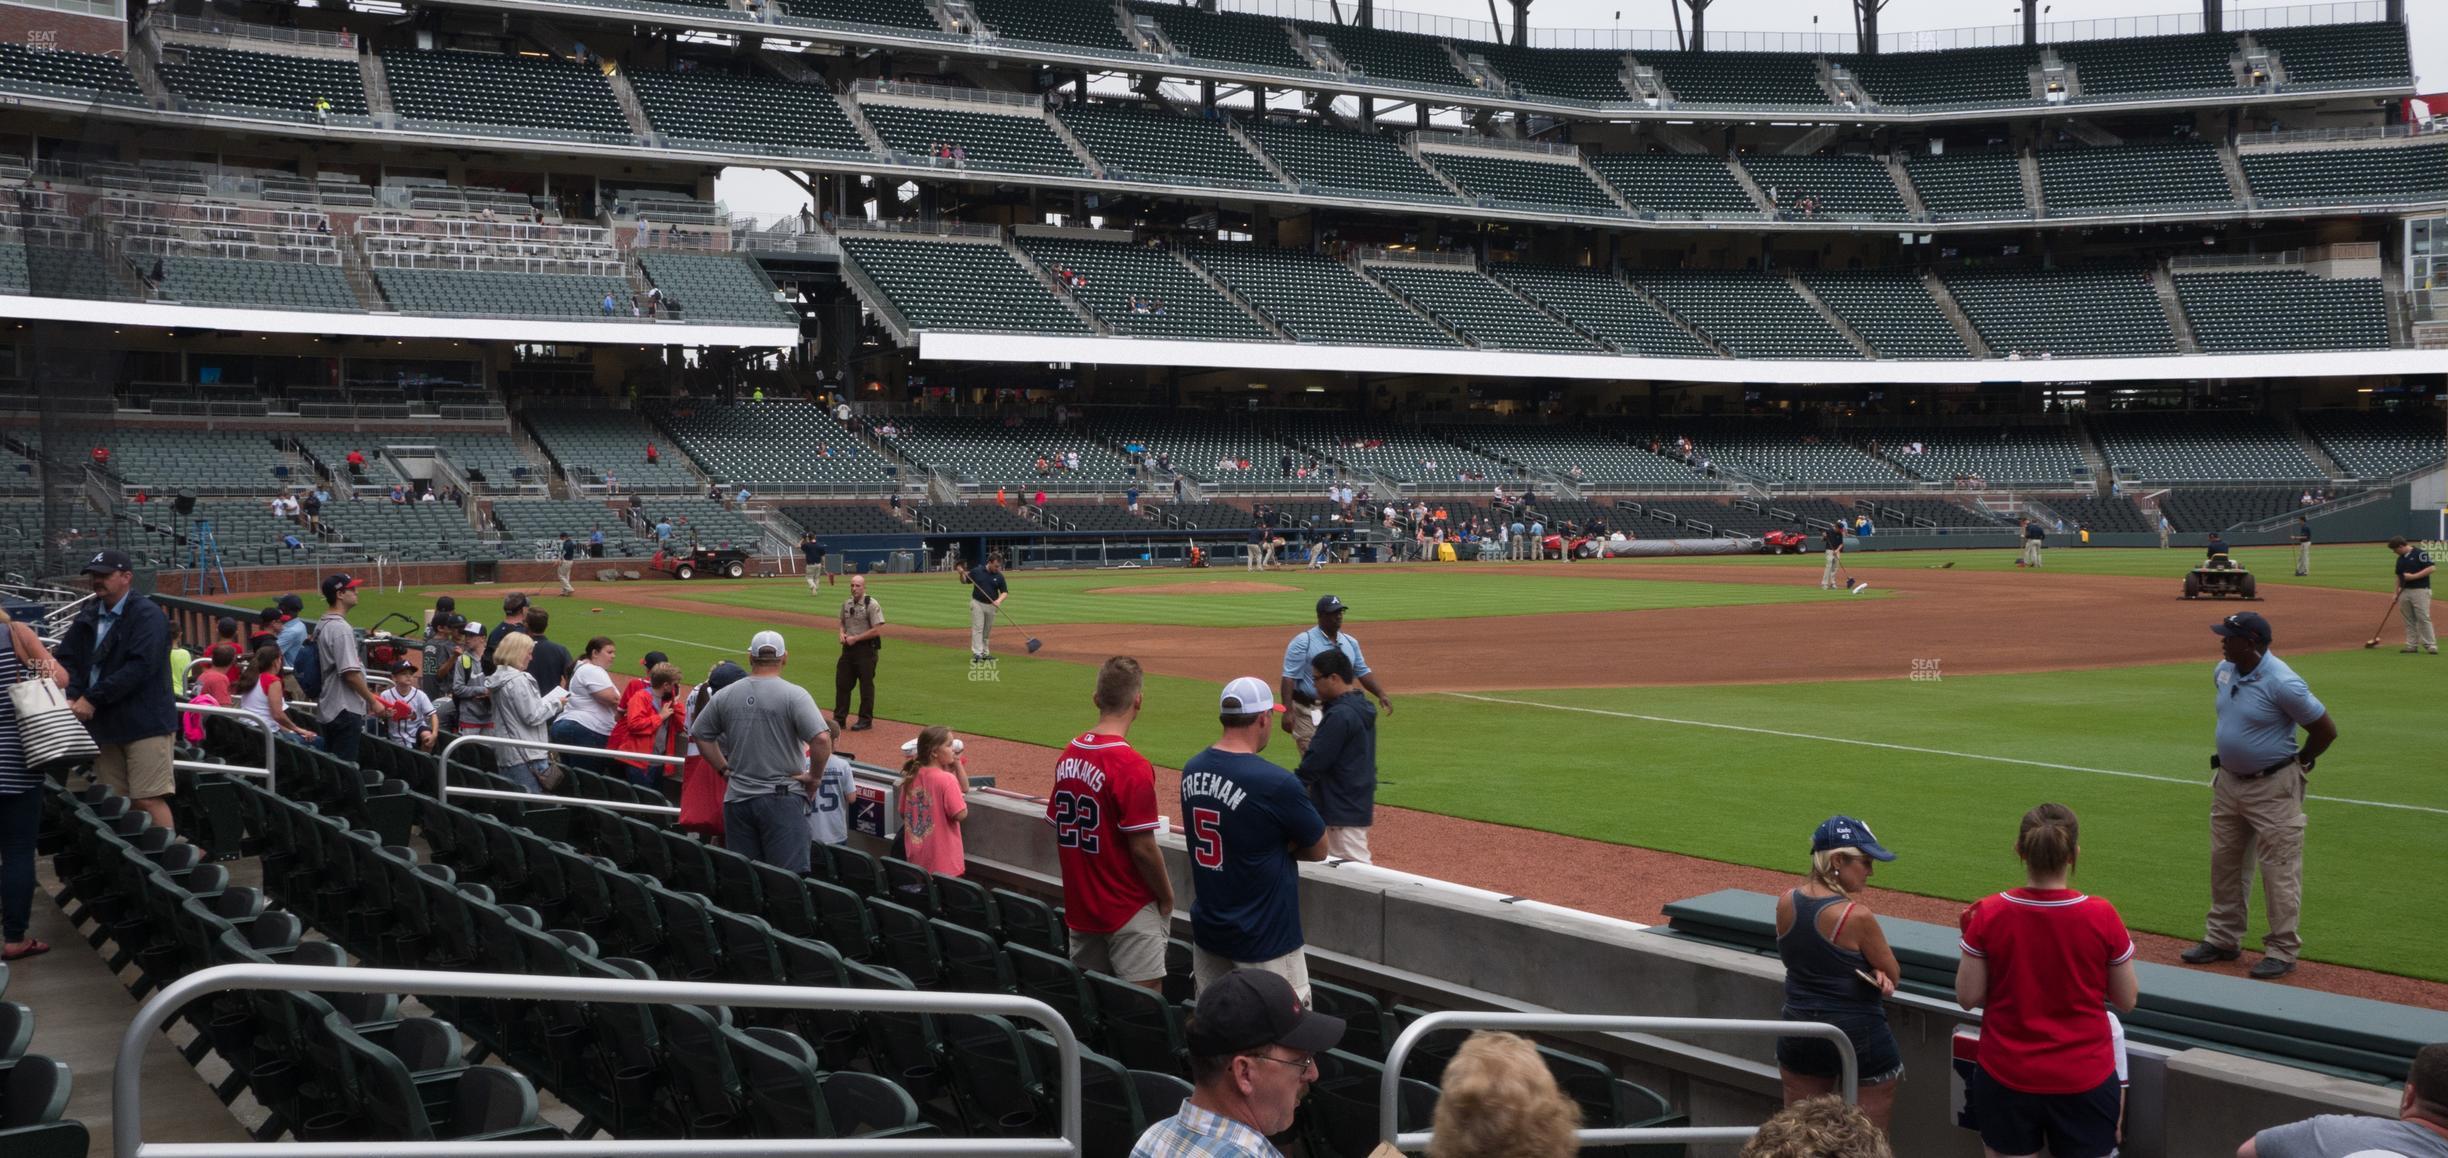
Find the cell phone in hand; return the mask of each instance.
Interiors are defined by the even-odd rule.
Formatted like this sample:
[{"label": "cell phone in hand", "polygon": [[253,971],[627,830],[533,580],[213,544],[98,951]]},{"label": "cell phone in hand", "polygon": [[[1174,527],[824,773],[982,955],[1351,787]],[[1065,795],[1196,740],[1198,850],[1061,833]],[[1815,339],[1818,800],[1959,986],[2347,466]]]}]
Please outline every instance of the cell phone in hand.
[{"label": "cell phone in hand", "polygon": [[1874,989],[1884,989],[1879,975],[1870,971],[1858,969],[1853,971],[1856,976]]}]

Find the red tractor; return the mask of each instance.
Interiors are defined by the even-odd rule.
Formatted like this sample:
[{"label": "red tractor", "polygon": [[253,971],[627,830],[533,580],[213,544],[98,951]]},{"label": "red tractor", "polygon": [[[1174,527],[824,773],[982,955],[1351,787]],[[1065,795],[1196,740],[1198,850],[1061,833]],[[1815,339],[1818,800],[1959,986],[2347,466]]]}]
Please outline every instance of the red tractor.
[{"label": "red tractor", "polygon": [[1808,545],[1808,537],[1804,532],[1793,530],[1769,530],[1762,535],[1762,552],[1772,554],[1802,554]]}]

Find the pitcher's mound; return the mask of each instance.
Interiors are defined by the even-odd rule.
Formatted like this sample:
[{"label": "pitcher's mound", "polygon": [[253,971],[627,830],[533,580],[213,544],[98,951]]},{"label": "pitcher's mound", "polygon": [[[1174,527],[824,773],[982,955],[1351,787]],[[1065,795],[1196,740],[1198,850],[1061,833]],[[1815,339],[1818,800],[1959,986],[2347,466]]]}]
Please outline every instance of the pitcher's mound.
[{"label": "pitcher's mound", "polygon": [[1243,595],[1294,592],[1299,588],[1274,583],[1245,581],[1210,581],[1156,585],[1107,587],[1089,590],[1086,594],[1101,594],[1147,596],[1156,595]]}]

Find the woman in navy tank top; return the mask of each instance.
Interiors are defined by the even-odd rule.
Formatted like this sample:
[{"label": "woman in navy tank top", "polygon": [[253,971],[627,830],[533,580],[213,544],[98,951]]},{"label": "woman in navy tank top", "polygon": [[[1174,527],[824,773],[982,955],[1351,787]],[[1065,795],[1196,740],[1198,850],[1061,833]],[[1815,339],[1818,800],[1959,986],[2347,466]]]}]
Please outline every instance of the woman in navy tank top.
[{"label": "woman in navy tank top", "polygon": [[[1823,821],[1812,837],[1812,872],[1803,884],[1780,897],[1777,906],[1778,953],[1787,970],[1782,1016],[1788,1020],[1830,1023],[1845,1031],[1858,1064],[1860,1108],[1882,1132],[1886,1130],[1904,1067],[1882,1003],[1900,981],[1900,967],[1873,913],[1859,898],[1876,862],[1895,860],[1863,822],[1845,815]],[[1779,1037],[1776,1047],[1785,1104],[1833,1093],[1841,1077],[1841,1057],[1832,1042],[1819,1038]]]}]

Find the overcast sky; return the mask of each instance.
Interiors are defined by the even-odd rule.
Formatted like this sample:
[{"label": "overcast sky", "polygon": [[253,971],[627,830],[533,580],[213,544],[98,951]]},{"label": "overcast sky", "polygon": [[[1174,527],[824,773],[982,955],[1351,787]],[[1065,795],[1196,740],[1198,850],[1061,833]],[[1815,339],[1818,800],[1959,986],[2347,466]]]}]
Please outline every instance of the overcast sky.
[{"label": "overcast sky", "polygon": [[[1707,15],[1712,31],[1845,32],[1851,28],[1851,0],[1715,0]],[[1530,14],[1533,28],[1576,29],[1670,29],[1676,0],[1535,0]],[[2018,0],[1890,0],[1881,17],[1883,34],[2020,23]],[[2448,91],[2448,0],[2408,0],[2417,91]],[[718,195],[736,212],[777,215],[795,212],[805,196],[785,178],[755,170],[730,170],[718,185]],[[2038,0],[2045,5],[2043,20],[2058,21],[2200,13],[2199,0]],[[1381,0],[1383,8],[1488,22],[1489,0]],[[2229,13],[2274,6],[2265,0],[2243,3],[2227,0]],[[1497,10],[1509,20],[1510,0],[1497,0]]]}]

